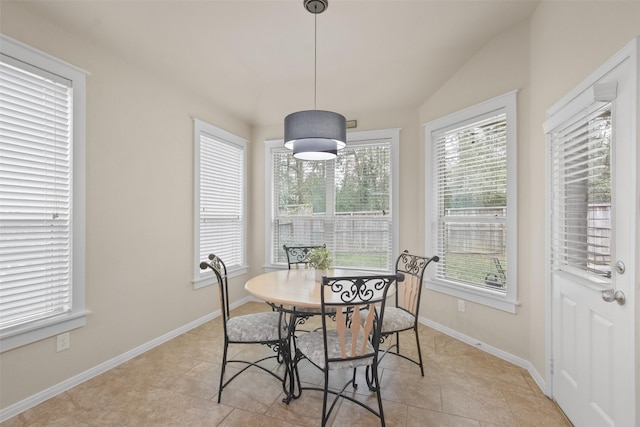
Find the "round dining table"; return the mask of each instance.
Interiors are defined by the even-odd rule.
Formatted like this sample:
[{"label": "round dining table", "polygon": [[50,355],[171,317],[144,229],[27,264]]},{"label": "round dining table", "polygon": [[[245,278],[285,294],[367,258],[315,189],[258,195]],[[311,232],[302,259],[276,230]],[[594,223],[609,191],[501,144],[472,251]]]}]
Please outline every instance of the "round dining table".
[{"label": "round dining table", "polygon": [[[297,399],[300,395],[300,390],[296,391],[296,373],[291,363],[296,350],[291,348],[292,338],[295,334],[296,321],[298,310],[316,311],[318,315],[321,311],[321,299],[320,295],[321,283],[317,277],[315,269],[289,269],[264,273],[254,277],[246,282],[245,289],[249,294],[266,302],[275,309],[288,313],[291,317],[288,322],[288,328],[289,332],[286,339],[287,343],[280,350],[286,367],[283,385],[286,396],[282,401],[288,404],[292,399]],[[345,272],[333,270],[327,271],[327,275],[341,274]]]},{"label": "round dining table", "polygon": [[[290,315],[288,322],[288,328],[289,332],[286,338],[287,343],[280,349],[286,368],[283,386],[286,396],[282,401],[288,404],[292,399],[297,399],[300,395],[300,389],[296,390],[296,383],[299,388],[299,380],[296,381],[297,374],[292,364],[295,353],[295,342],[294,337],[297,320],[312,315],[321,313],[321,278],[316,273],[316,269],[293,269],[273,271],[261,274],[252,278],[246,282],[245,289],[249,294],[266,302],[274,308]],[[355,277],[385,275],[378,272],[342,269],[330,269],[325,272],[328,277]],[[338,292],[325,292],[325,301],[341,303]],[[392,295],[395,291],[395,285],[388,289],[387,296]]]},{"label": "round dining table", "polygon": [[[246,282],[245,288],[248,293],[255,297],[277,306],[286,306],[302,308],[316,308],[320,312],[321,304],[321,298],[320,294],[321,284],[320,278],[316,276],[316,269],[292,269],[290,270],[282,270],[264,273],[254,277]],[[326,270],[326,275],[330,277],[352,277],[381,274],[385,273],[364,272],[359,270],[339,269]],[[337,293],[328,293],[324,295],[331,302],[340,302]],[[331,296],[336,297],[335,301],[331,301]],[[392,294],[393,290],[389,289],[388,295]]]}]

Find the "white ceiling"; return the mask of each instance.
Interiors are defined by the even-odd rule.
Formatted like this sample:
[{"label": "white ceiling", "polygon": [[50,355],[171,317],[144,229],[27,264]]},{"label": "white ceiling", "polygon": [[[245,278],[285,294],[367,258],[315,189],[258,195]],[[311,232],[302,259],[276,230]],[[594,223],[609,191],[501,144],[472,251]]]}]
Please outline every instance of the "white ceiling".
[{"label": "white ceiling", "polygon": [[[72,31],[188,90],[199,93],[251,125],[271,125],[281,123],[287,114],[294,111],[314,108],[314,15],[304,9],[302,0],[293,0],[109,1],[101,0],[57,1],[23,2],[23,6]],[[328,9],[317,17],[317,108],[336,111],[355,119],[359,113],[418,107],[476,52],[493,37],[532,14],[538,1],[512,0],[412,0],[330,0]]]}]

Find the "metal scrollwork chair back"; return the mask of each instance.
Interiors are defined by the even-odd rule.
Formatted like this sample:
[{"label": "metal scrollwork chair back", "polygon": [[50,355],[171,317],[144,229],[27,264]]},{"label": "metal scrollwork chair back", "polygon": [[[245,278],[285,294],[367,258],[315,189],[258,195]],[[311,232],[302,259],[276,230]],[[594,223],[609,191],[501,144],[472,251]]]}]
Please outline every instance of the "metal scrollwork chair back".
[{"label": "metal scrollwork chair back", "polygon": [[[414,363],[420,367],[421,375],[424,376],[424,372],[418,330],[418,320],[423,280],[426,268],[430,263],[440,261],[438,256],[427,257],[411,254],[406,249],[398,258],[396,264],[396,273],[404,274],[405,280],[398,284],[398,288],[393,299],[394,303],[386,305],[381,333],[381,342],[391,336],[395,336],[395,342],[383,351],[381,359],[388,353],[394,354]],[[416,360],[400,352],[400,332],[414,330],[418,358]]]},{"label": "metal scrollwork chair back", "polygon": [[292,267],[297,268],[303,267],[308,269],[309,259],[309,254],[313,249],[318,248],[326,248],[326,244],[322,245],[312,246],[291,246],[283,245],[283,248],[286,254],[287,258],[288,268],[292,270]]},{"label": "metal scrollwork chair back", "polygon": [[[378,350],[385,303],[390,286],[402,279],[402,275],[388,275],[348,277],[323,277],[321,293],[322,328],[300,336],[297,340],[296,355],[294,361],[294,368],[297,372],[298,363],[305,359],[324,373],[324,387],[301,387],[298,382],[299,390],[317,390],[323,392],[323,405],[322,426],[326,424],[339,398],[347,399],[359,405],[379,417],[384,427],[384,417],[379,385],[378,368]],[[354,398],[352,393],[344,393],[349,384],[356,388],[356,367],[365,366],[370,367],[378,405],[377,410]],[[353,377],[341,389],[329,386],[329,371],[337,369],[353,369]],[[329,407],[328,394],[335,395]],[[335,314],[335,321],[328,315]],[[371,307],[375,308],[364,311]]]},{"label": "metal scrollwork chair back", "polygon": [[[231,317],[229,309],[227,270],[223,261],[217,255],[211,254],[208,256],[209,262],[200,262],[200,268],[213,270],[219,287],[220,307],[223,319],[224,341],[223,357],[221,367],[218,397],[218,403],[220,403],[223,389],[239,375],[252,366],[260,369],[272,375],[282,383],[284,392],[287,392],[284,379],[273,372],[271,368],[260,365],[260,363],[273,358],[280,360],[279,356],[286,342],[287,330],[282,313],[273,311],[269,312],[263,312]],[[267,356],[255,361],[249,361],[233,359],[228,359],[228,349],[230,344],[259,344],[268,346],[274,351],[273,355]],[[229,363],[237,363],[245,366],[224,382],[225,371]]]},{"label": "metal scrollwork chair back", "polygon": [[[318,248],[326,248],[326,244],[321,245],[311,246],[291,246],[283,245],[283,248],[287,256],[288,267],[290,271],[292,268],[299,269],[302,265],[306,270],[309,266],[309,255],[312,250]],[[313,316],[316,316],[320,314],[318,310],[312,308],[298,307],[289,307],[288,310],[295,313],[291,320],[293,322],[299,325],[305,324],[307,320]],[[306,332],[308,331],[297,328],[297,332]]]}]

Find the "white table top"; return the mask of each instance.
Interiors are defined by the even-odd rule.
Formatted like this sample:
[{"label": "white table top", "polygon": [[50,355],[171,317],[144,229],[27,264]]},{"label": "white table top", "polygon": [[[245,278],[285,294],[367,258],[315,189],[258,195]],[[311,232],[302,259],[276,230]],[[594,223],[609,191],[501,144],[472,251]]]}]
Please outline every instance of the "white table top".
[{"label": "white table top", "polygon": [[[299,307],[321,308],[321,299],[320,295],[321,283],[316,280],[315,269],[294,269],[270,272],[259,275],[246,282],[245,288],[251,295],[268,302],[280,305],[287,305]],[[378,273],[340,269],[328,270],[327,275],[331,277],[345,277],[384,274]],[[388,296],[395,292],[395,286],[389,289]]]}]

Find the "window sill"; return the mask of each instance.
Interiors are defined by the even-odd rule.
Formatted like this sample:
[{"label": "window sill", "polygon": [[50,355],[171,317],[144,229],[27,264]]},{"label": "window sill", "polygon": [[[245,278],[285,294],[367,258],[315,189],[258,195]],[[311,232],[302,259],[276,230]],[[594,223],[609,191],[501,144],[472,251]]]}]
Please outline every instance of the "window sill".
[{"label": "window sill", "polygon": [[0,334],[0,353],[44,339],[81,327],[86,326],[86,318],[89,312],[85,311],[77,313],[71,313],[59,316],[49,319],[45,319],[28,325],[24,325],[5,331]]},{"label": "window sill", "polygon": [[[214,273],[210,270],[210,272],[197,279],[193,281],[193,290],[198,289],[215,284],[216,282],[216,277]],[[237,268],[229,269],[227,272],[228,279],[242,275],[248,273],[248,266],[235,267]]]},{"label": "window sill", "polygon": [[443,281],[434,281],[426,281],[426,289],[446,294],[458,298],[514,314],[516,313],[516,308],[519,304],[517,301],[509,299],[506,295],[488,290],[479,289],[475,289],[471,287],[467,287]]}]

